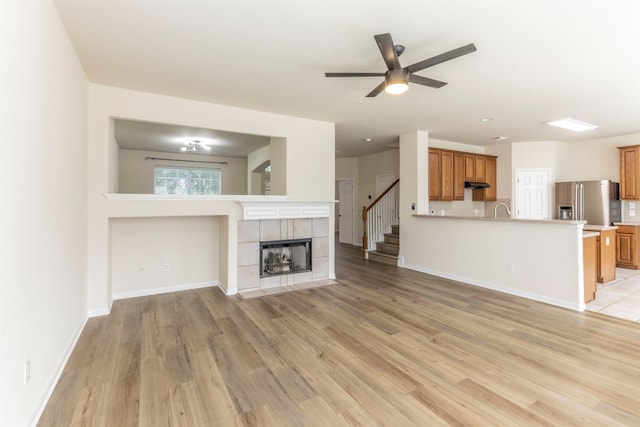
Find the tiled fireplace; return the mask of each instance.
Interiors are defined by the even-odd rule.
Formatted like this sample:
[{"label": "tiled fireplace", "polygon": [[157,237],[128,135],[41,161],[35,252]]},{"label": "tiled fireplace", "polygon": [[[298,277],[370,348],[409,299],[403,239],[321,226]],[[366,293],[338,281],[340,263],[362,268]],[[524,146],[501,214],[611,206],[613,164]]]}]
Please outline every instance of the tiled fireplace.
[{"label": "tiled fireplace", "polygon": [[[317,218],[299,218],[244,220],[238,221],[238,266],[237,277],[238,291],[253,289],[264,289],[305,283],[329,278],[329,218],[325,217]],[[275,253],[270,257],[286,261],[277,267],[277,274],[265,274],[264,257],[269,257],[269,251],[264,251],[262,245],[271,245],[279,243],[289,244],[304,241],[309,240],[310,261],[308,270],[303,272],[299,261],[287,263],[287,259],[292,257],[293,252],[289,249],[283,253]]]}]

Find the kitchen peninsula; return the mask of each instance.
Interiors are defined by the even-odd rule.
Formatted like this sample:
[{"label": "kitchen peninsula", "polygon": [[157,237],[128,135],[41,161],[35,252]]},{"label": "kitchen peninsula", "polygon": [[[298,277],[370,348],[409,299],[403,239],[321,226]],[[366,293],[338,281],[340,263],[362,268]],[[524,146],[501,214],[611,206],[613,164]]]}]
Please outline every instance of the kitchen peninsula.
[{"label": "kitchen peninsula", "polygon": [[534,220],[416,214],[405,218],[411,223],[411,233],[403,233],[404,228],[400,229],[402,242],[400,262],[403,267],[494,290],[576,310],[584,310],[583,233],[585,221]]}]

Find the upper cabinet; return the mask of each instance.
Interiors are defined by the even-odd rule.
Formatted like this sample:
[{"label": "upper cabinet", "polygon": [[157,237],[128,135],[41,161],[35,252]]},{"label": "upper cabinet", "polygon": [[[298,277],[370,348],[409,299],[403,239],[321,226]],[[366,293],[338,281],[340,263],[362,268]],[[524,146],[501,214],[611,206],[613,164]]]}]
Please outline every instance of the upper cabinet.
[{"label": "upper cabinet", "polygon": [[472,196],[473,201],[497,201],[497,157],[493,156],[484,156],[483,162],[484,172],[484,177],[480,180],[489,184],[489,188],[481,188],[473,189]]},{"label": "upper cabinet", "polygon": [[429,200],[445,200],[447,201],[464,199],[464,179],[460,180],[463,165],[456,153],[452,151],[430,148],[428,161],[429,169]]},{"label": "upper cabinet", "polygon": [[447,201],[464,200],[464,181],[471,181],[488,182],[491,188],[475,189],[473,193],[473,200],[496,200],[496,157],[450,150],[434,148],[429,148],[429,200],[443,200]]},{"label": "upper cabinet", "polygon": [[636,146],[617,147],[620,151],[620,199],[636,200],[640,200],[640,194],[639,190],[640,180],[640,145],[634,145]]},{"label": "upper cabinet", "polygon": [[429,188],[429,200],[441,200],[441,166],[440,162],[441,158],[441,151],[436,149],[431,149],[430,147],[428,155],[428,160]]}]

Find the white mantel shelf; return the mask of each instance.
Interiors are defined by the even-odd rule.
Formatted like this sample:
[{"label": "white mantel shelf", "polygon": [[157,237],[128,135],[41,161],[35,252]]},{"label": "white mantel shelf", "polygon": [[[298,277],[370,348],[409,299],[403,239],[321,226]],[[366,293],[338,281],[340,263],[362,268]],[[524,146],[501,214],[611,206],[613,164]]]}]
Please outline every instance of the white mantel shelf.
[{"label": "white mantel shelf", "polygon": [[145,194],[106,193],[103,195],[107,200],[118,201],[225,201],[250,202],[271,203],[276,202],[280,203],[287,202],[287,196],[274,196],[252,195],[167,195]]},{"label": "white mantel shelf", "polygon": [[128,201],[151,202],[157,201],[168,202],[238,202],[242,207],[242,220],[313,218],[330,218],[331,206],[337,201],[333,200],[288,200],[287,196],[239,195],[170,195],[136,194],[105,193],[104,197],[109,201]]}]

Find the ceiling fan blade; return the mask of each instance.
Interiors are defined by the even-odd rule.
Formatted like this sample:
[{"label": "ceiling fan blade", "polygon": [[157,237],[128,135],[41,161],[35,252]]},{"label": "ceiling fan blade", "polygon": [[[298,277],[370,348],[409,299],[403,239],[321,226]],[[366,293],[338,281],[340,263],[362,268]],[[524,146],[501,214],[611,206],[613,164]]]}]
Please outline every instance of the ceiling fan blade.
[{"label": "ceiling fan blade", "polygon": [[374,97],[376,96],[383,91],[386,85],[386,81],[384,81],[382,82],[368,94],[367,93],[366,97]]},{"label": "ceiling fan blade", "polygon": [[406,69],[411,73],[413,73],[424,69],[456,58],[476,51],[477,50],[474,44],[472,43],[449,51],[433,57],[408,66]]},{"label": "ceiling fan blade", "polygon": [[447,84],[448,83],[444,82],[424,77],[416,75],[410,74],[408,78],[409,82],[427,86],[435,88],[439,88]]},{"label": "ceiling fan blade", "polygon": [[386,65],[389,70],[392,70],[401,68],[392,38],[389,33],[374,35],[374,37],[384,59]]},{"label": "ceiling fan blade", "polygon": [[325,77],[370,77],[375,76],[379,77],[381,76],[385,76],[385,73],[374,72],[368,73],[370,72],[325,72]]}]

